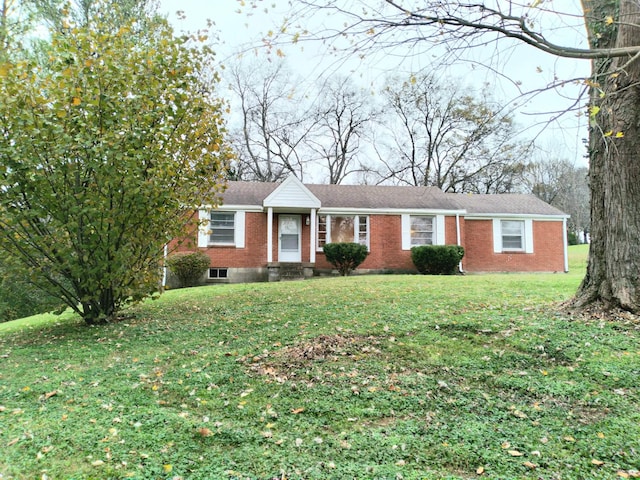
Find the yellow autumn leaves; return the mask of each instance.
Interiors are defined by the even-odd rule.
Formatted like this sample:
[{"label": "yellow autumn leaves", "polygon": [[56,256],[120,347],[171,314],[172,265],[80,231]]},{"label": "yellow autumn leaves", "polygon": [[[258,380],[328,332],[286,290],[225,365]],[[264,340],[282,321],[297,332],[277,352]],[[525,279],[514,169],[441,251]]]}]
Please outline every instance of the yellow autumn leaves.
[{"label": "yellow autumn leaves", "polygon": [[[595,124],[595,120],[596,116],[600,113],[601,109],[598,105],[593,105],[588,108],[588,112],[590,120],[590,123]],[[624,138],[624,131],[618,131],[614,132],[613,130],[608,130],[602,134],[604,137],[619,138]]]}]

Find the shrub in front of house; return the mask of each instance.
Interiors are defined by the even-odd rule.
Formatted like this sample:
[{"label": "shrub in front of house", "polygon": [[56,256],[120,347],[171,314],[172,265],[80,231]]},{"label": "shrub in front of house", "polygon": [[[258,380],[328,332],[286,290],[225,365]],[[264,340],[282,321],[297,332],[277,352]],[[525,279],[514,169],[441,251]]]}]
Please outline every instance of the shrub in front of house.
[{"label": "shrub in front of house", "polygon": [[210,260],[208,256],[202,252],[183,252],[170,255],[166,260],[166,264],[170,271],[178,280],[181,287],[186,287],[195,286],[199,284],[202,277],[206,270],[210,265]]},{"label": "shrub in front of house", "polygon": [[464,255],[464,251],[463,247],[455,245],[426,245],[411,248],[411,258],[419,273],[423,274],[444,275],[455,274],[458,270],[458,266]]},{"label": "shrub in front of house", "polygon": [[356,243],[328,243],[323,246],[324,253],[328,262],[334,266],[342,276],[346,276],[360,265],[365,260],[369,253],[366,246]]}]

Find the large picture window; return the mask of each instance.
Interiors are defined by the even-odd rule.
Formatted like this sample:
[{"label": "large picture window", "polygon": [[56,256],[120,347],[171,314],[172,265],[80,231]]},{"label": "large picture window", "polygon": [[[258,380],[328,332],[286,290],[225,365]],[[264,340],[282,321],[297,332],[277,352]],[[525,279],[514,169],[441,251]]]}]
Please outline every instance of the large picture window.
[{"label": "large picture window", "polygon": [[411,228],[410,233],[411,237],[411,247],[415,246],[430,245],[434,244],[434,216],[412,215],[410,218],[410,224]]},{"label": "large picture window", "polygon": [[364,215],[319,215],[317,229],[317,245],[319,250],[327,243],[358,243],[369,247],[369,217]]},{"label": "large picture window", "polygon": [[210,244],[234,244],[235,240],[235,214],[232,212],[211,212],[210,221]]}]

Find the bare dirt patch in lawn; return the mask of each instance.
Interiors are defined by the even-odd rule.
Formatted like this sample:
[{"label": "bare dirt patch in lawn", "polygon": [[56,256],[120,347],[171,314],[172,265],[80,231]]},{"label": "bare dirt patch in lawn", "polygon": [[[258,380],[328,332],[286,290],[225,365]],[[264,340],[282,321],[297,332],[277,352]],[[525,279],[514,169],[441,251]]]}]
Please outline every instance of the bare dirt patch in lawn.
[{"label": "bare dirt patch in lawn", "polygon": [[373,336],[349,335],[322,335],[290,346],[286,346],[251,357],[243,357],[239,360],[246,364],[250,371],[281,383],[294,379],[299,380],[312,377],[317,381],[323,376],[328,376],[334,373],[332,368],[324,369],[320,366],[340,363],[345,360],[358,360],[381,353],[379,347],[382,342],[381,338]]}]

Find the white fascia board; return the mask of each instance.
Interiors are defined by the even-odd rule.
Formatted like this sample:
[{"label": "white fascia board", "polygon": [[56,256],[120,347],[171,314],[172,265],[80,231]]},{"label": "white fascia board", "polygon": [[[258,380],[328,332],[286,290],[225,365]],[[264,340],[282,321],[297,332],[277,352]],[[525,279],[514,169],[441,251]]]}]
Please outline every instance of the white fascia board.
[{"label": "white fascia board", "polygon": [[453,210],[431,209],[390,209],[368,208],[355,208],[331,207],[329,208],[322,208],[318,209],[318,215],[341,215],[350,214],[355,215],[359,214],[376,215],[400,215],[404,214],[413,215],[438,215],[453,216],[466,213],[466,210]]},{"label": "white fascia board", "polygon": [[204,205],[197,208],[200,210],[205,210],[228,211],[234,211],[257,212],[263,212],[266,210],[260,205],[221,205],[213,207],[210,205]]},{"label": "white fascia board", "polygon": [[528,214],[466,214],[464,216],[465,220],[474,220],[513,219],[521,220],[528,219],[539,221],[561,221],[570,218],[570,215],[550,215]]}]

